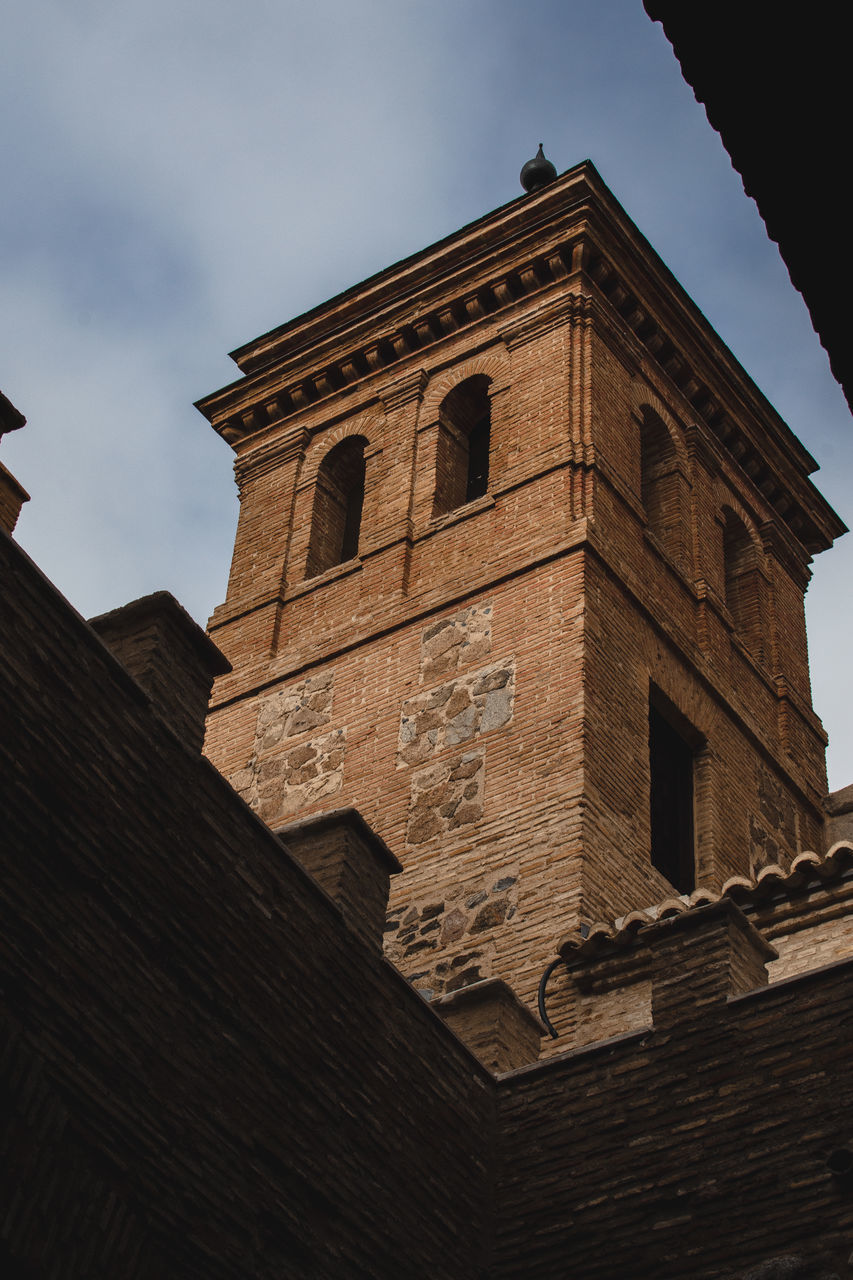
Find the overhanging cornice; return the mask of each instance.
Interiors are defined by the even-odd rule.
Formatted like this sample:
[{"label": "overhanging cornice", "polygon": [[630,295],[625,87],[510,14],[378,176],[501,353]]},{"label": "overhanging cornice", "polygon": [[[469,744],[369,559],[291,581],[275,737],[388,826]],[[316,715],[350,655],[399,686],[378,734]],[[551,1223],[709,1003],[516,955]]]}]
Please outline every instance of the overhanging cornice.
[{"label": "overhanging cornice", "polygon": [[233,352],[245,376],[198,402],[197,407],[233,447],[263,429],[364,384],[396,366],[401,373],[460,330],[487,322],[492,315],[523,311],[528,297],[556,293],[567,280],[604,298],[648,355],[677,387],[695,415],[725,449],[809,552],[820,551],[846,528],[807,477],[817,468],[814,460],[749,377],[616,200],[588,160],[570,170],[539,193],[516,200]]}]

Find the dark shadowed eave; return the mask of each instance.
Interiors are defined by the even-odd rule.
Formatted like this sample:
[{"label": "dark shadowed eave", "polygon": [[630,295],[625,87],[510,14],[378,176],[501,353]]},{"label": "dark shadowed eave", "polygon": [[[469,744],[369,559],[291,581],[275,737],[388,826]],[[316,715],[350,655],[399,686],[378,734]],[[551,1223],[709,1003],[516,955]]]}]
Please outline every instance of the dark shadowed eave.
[{"label": "dark shadowed eave", "polygon": [[849,114],[849,58],[844,7],[819,2],[805,10],[747,6],[698,0],[688,6],[675,0],[643,0],[648,15],[662,25],[686,79],[741,175],[746,193],[755,200],[770,237],[777,242],[792,281],[805,300],[813,324],[849,404],[853,408],[853,365],[846,297],[853,270],[853,247],[849,231],[849,199],[841,129]]}]

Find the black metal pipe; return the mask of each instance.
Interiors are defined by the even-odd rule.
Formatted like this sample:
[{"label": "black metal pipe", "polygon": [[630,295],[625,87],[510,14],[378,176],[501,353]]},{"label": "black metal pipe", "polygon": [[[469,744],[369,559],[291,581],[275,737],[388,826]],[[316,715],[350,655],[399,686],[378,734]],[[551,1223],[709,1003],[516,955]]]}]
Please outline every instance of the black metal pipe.
[{"label": "black metal pipe", "polygon": [[551,1022],[547,1015],[545,1004],[545,989],[552,972],[562,961],[562,957],[558,957],[550,963],[545,970],[540,981],[538,992],[538,1009],[541,1020],[552,1039],[558,1039],[558,1033]]}]

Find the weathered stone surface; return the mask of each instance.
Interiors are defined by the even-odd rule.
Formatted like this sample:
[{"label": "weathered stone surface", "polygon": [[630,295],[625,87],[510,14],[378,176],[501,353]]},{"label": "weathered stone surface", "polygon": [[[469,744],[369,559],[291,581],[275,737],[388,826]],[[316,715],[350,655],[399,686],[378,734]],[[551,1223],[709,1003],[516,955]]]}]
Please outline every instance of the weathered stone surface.
[{"label": "weathered stone surface", "polygon": [[485,732],[501,728],[509,723],[512,717],[515,689],[515,659],[507,659],[411,698],[403,703],[399,739],[398,764],[414,765],[421,763],[448,747],[462,744]]},{"label": "weathered stone surface", "polygon": [[[444,900],[439,903],[429,898],[407,907],[395,907],[389,914],[386,935],[386,952],[391,960],[409,974],[410,980],[421,990],[428,990],[433,995],[454,991],[490,976],[494,945],[489,934],[513,919],[517,910],[517,875],[508,874],[498,877],[493,874],[449,886]],[[417,955],[417,973],[411,973],[410,958]]]},{"label": "weathered stone surface", "polygon": [[450,617],[439,620],[424,630],[421,641],[421,673],[423,681],[454,672],[464,666],[481,660],[489,654],[491,647],[492,604],[473,605]]},{"label": "weathered stone surface", "polygon": [[311,731],[329,722],[331,718],[333,683],[332,672],[328,672],[309,677],[296,684],[259,698],[258,714],[254,753],[259,754],[274,747],[284,740]]},{"label": "weathered stone surface", "polygon": [[448,913],[443,923],[441,935],[441,939],[442,943],[448,943],[453,942],[459,939],[465,931],[466,923],[466,915],[460,910],[457,908]]},{"label": "weathered stone surface", "polygon": [[475,933],[482,932],[502,924],[506,917],[508,909],[507,899],[497,899],[481,908],[470,926],[470,932]]},{"label": "weathered stone surface", "polygon": [[264,759],[255,758],[246,769],[241,770],[230,779],[233,786],[258,812],[260,817],[269,823],[288,817],[302,808],[335,794],[342,786],[346,729],[336,730]]},{"label": "weathered stone surface", "polygon": [[476,821],[482,816],[484,779],[484,752],[480,749],[467,753],[464,757],[448,759],[415,773],[412,778],[410,807],[407,838],[411,845],[422,844],[439,835],[445,835]]},{"label": "weathered stone surface", "polygon": [[276,824],[302,809],[335,794],[342,786],[346,731],[343,727],[299,743],[292,740],[331,722],[333,675],[327,671],[259,698],[252,755],[246,766],[230,775],[231,784],[265,821]]}]

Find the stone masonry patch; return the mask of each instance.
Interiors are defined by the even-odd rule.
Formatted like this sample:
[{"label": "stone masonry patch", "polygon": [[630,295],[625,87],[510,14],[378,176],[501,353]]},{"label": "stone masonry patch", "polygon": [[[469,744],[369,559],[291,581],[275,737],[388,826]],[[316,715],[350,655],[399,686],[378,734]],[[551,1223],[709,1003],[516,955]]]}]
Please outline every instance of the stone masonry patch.
[{"label": "stone masonry patch", "polygon": [[329,722],[331,718],[333,676],[330,671],[307,678],[294,685],[276,691],[259,699],[258,715],[254,748],[254,754],[259,755],[272,749],[284,740],[313,730]]},{"label": "stone masonry patch", "polygon": [[484,750],[480,748],[430,766],[415,773],[412,778],[410,807],[407,835],[408,842],[413,845],[422,844],[438,836],[442,836],[480,820],[483,810],[484,776]]},{"label": "stone masonry patch", "polygon": [[398,765],[415,765],[423,763],[446,748],[461,745],[483,733],[503,727],[512,717],[515,689],[515,661],[511,658],[467,674],[407,700],[402,707],[398,747]]},{"label": "stone masonry patch", "polygon": [[453,673],[462,667],[487,658],[491,650],[491,628],[493,608],[491,604],[481,604],[472,606],[449,617],[438,620],[425,629],[421,638],[421,678],[423,682]]},{"label": "stone masonry patch", "polygon": [[263,820],[272,825],[303,808],[337,792],[342,784],[346,734],[345,729],[337,729],[327,734],[304,742],[287,750],[253,761],[251,765],[232,777],[232,784]]}]

